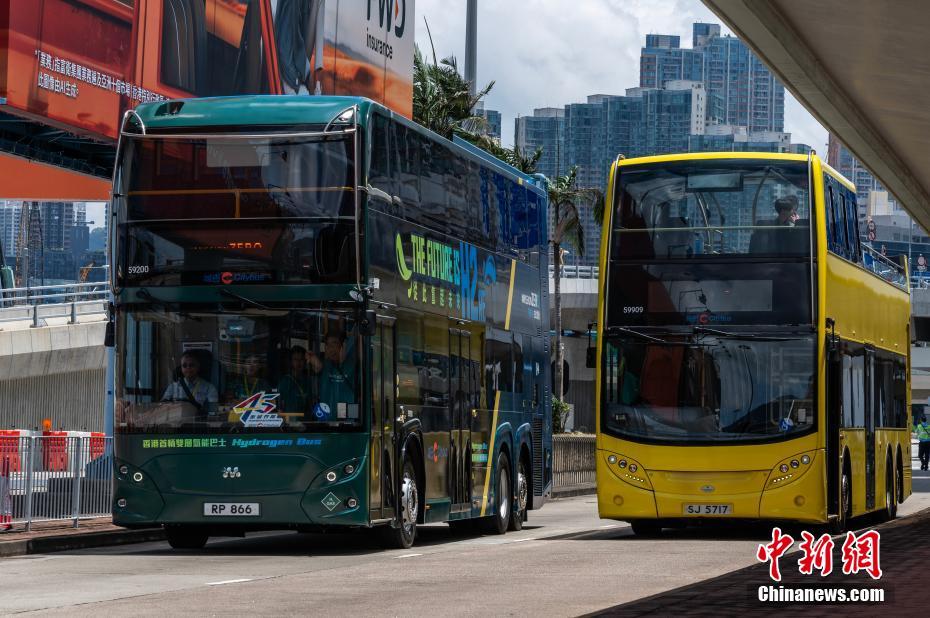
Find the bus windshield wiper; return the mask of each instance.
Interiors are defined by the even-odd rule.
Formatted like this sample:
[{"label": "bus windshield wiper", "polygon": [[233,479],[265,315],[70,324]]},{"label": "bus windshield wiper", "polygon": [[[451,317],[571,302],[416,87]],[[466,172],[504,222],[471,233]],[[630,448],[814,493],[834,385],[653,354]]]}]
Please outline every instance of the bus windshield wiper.
[{"label": "bus windshield wiper", "polygon": [[270,310],[270,307],[256,301],[240,295],[233,292],[225,288],[219,288],[219,293],[232,298],[251,305],[264,310]]},{"label": "bus windshield wiper", "polygon": [[773,335],[761,335],[753,333],[740,333],[723,331],[698,325],[694,327],[693,332],[696,333],[709,334],[724,338],[753,340],[756,341],[769,341],[773,342],[780,341],[791,341],[798,337],[793,337]]},{"label": "bus windshield wiper", "polygon": [[654,337],[643,332],[622,326],[607,326],[607,336],[623,333],[629,335],[635,335],[638,337],[666,345],[674,345],[672,341],[667,341],[658,337]]}]

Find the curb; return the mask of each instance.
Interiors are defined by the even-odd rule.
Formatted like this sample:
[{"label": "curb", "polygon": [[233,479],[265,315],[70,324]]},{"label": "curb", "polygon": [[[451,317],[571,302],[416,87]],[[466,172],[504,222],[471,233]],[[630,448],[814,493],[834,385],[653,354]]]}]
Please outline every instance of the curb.
[{"label": "curb", "polygon": [[0,541],[0,558],[10,557],[38,553],[57,552],[127,544],[160,541],[165,539],[164,529],[159,528],[153,529],[123,530],[40,537],[28,539],[5,541]]},{"label": "curb", "polygon": [[552,499],[559,499],[587,495],[592,495],[596,494],[596,488],[593,484],[589,486],[571,487],[560,489],[554,489],[552,495]]}]

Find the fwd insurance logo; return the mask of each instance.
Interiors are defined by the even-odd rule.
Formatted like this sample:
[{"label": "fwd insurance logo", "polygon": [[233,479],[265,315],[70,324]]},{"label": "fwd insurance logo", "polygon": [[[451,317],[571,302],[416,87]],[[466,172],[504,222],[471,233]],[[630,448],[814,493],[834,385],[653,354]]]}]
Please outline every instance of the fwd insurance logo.
[{"label": "fwd insurance logo", "polygon": [[393,35],[398,38],[402,38],[405,30],[406,22],[406,12],[407,0],[368,0],[367,18],[370,23],[372,20],[372,9],[374,8],[377,13],[379,24],[379,28],[385,29],[389,34],[393,28]]}]

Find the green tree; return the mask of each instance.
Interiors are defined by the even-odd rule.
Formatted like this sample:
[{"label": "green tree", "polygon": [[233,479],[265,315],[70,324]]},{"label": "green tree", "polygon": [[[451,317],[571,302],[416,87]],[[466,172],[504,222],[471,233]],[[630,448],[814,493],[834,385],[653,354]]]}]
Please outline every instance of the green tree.
[{"label": "green tree", "polygon": [[[470,92],[470,84],[458,70],[456,58],[451,56],[438,61],[430,34],[432,62],[426,59],[419,47],[415,47],[413,89],[413,119],[423,126],[451,140],[456,135],[482,149],[527,174],[534,174],[543,150],[538,149],[532,154],[521,151],[518,147],[510,148],[503,147],[485,133],[487,123],[484,117],[476,113],[477,105],[492,89],[495,82],[491,82],[472,96]],[[426,27],[429,34],[428,22]]]},{"label": "green tree", "polygon": [[594,203],[596,220],[601,221],[603,216],[603,194],[595,189],[577,187],[577,166],[573,166],[567,174],[555,177],[550,182],[548,188],[549,206],[554,227],[550,242],[552,246],[552,262],[554,266],[554,291],[553,296],[556,338],[555,347],[555,397],[560,400],[564,400],[563,379],[564,352],[562,347],[561,282],[561,268],[563,264],[563,244],[569,244],[582,258],[585,254],[585,239],[579,207],[585,203]]}]

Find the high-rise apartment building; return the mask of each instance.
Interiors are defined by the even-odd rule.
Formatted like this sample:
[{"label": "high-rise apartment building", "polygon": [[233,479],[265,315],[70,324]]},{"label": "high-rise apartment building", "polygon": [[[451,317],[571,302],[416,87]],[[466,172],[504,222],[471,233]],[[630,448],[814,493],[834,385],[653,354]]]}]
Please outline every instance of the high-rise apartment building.
[{"label": "high-rise apartment building", "polygon": [[21,202],[17,201],[0,200],[0,244],[2,244],[3,255],[9,261],[16,256],[18,237],[22,207]]},{"label": "high-rise apartment building", "polygon": [[480,108],[475,110],[476,115],[483,117],[486,124],[483,131],[486,135],[494,139],[499,143],[502,135],[502,126],[501,113],[496,110]]},{"label": "high-rise apartment building", "polygon": [[75,204],[70,202],[39,202],[41,215],[43,242],[45,250],[61,250],[70,252],[71,248],[72,228],[75,224]]},{"label": "high-rise apartment building", "polygon": [[719,24],[695,23],[692,29],[692,49],[680,48],[680,37],[672,35],[647,35],[646,44],[641,50],[640,71],[640,86],[648,88],[664,88],[669,81],[684,80],[703,82],[709,100],[708,111],[721,110],[720,121],[724,124],[744,126],[751,132],[784,130],[784,87],[760,60],[740,39],[730,36],[721,36]]},{"label": "high-rise apartment building", "polygon": [[542,151],[541,156],[537,164],[537,171],[550,178],[560,175],[565,170],[563,163],[565,115],[565,108],[536,108],[532,116],[516,117],[515,126],[514,144],[524,153],[530,155],[538,149]]}]

